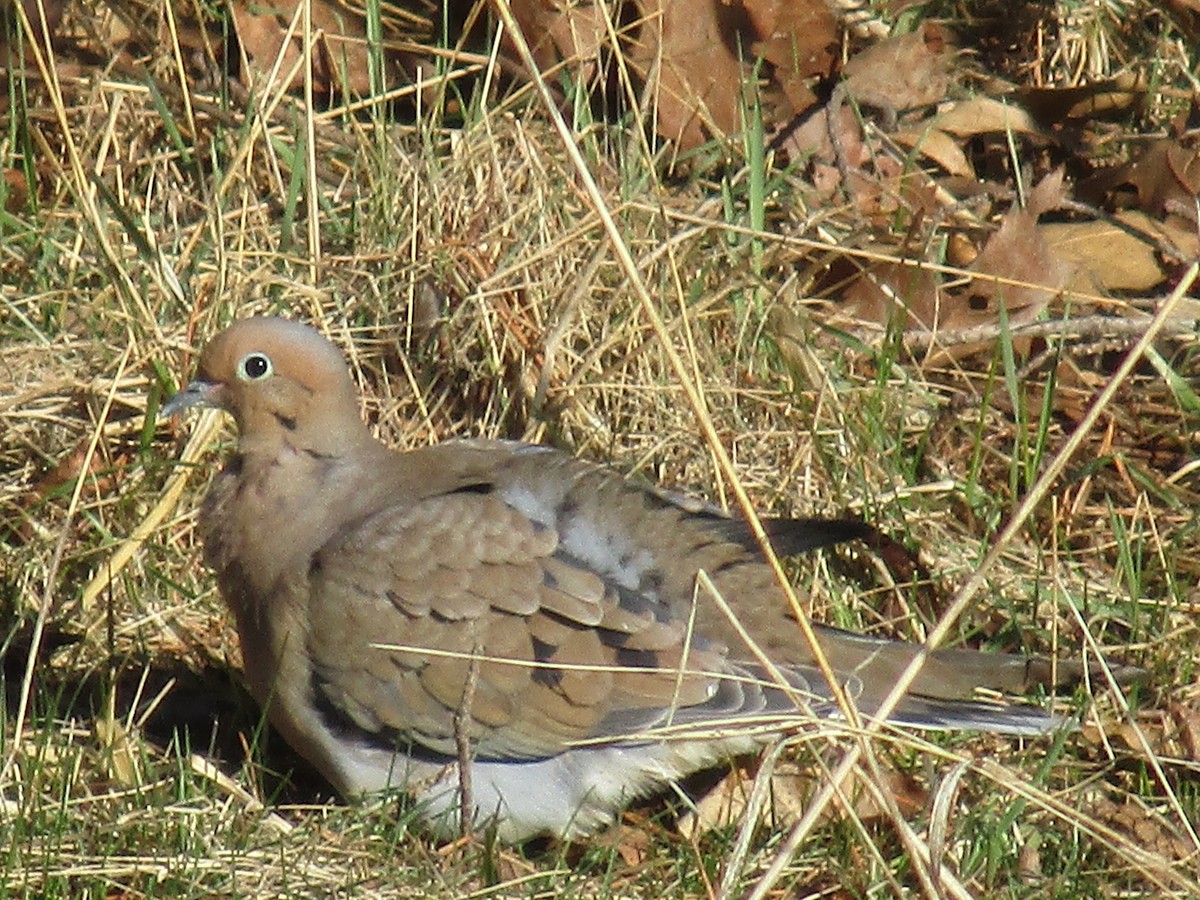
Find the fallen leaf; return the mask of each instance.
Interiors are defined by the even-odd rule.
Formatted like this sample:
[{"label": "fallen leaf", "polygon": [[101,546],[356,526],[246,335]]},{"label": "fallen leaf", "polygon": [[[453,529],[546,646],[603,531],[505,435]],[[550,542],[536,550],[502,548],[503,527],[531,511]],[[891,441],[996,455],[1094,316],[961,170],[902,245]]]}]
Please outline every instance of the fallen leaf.
[{"label": "fallen leaf", "polygon": [[598,74],[600,60],[606,53],[621,52],[629,71],[639,80],[634,92],[649,82],[657,133],[675,142],[680,149],[692,149],[709,140],[741,132],[748,98],[742,94],[752,72],[760,73],[760,97],[768,122],[786,122],[808,109],[817,100],[811,82],[830,73],[839,36],[837,17],[823,0],[636,0],[622,25],[619,48],[611,47],[610,28],[603,17],[608,7],[551,0],[515,0],[513,10],[543,72],[549,72],[565,62],[578,68],[580,78],[590,81]]},{"label": "fallen leaf", "polygon": [[798,115],[811,107],[818,100],[811,83],[814,76],[827,76],[834,64],[839,35],[837,19],[831,13],[827,4],[792,0],[745,0],[746,12],[757,34],[762,36],[751,45],[754,57],[760,57],[772,67],[772,74],[779,90],[787,100],[786,115]]},{"label": "fallen leaf", "polygon": [[[994,346],[994,338],[971,340],[973,329],[998,324],[1001,305],[1011,326],[1034,320],[1054,296],[1065,287],[1073,269],[1055,253],[1038,224],[1038,216],[1062,203],[1064,193],[1062,170],[1049,175],[1031,191],[1025,207],[1010,209],[968,268],[971,274],[957,283],[945,283],[941,275],[926,268],[901,261],[877,263],[866,268],[841,294],[842,305],[832,321],[841,325],[847,317],[880,333],[896,322],[909,334],[925,332],[934,338],[927,342],[930,363],[962,358]],[[937,336],[948,331],[943,340]]]},{"label": "fallen leaf", "polygon": [[[81,497],[88,498],[102,496],[116,489],[129,458],[122,452],[113,459],[107,460],[102,452],[93,452],[89,459],[88,452],[92,442],[91,436],[85,436],[45,475],[28,490],[16,503],[16,508],[24,515],[21,524],[15,527],[6,540],[20,545],[34,536],[34,517],[26,515],[55,491],[78,478],[86,478]],[[89,466],[84,470],[85,460]]]},{"label": "fallen leaf", "polygon": [[1043,138],[1049,138],[1022,107],[1016,104],[984,96],[978,96],[970,99],[950,104],[936,116],[934,124],[938,129],[961,138],[994,133],[1011,133]]},{"label": "fallen leaf", "polygon": [[[335,0],[238,0],[231,4],[233,26],[247,63],[241,78],[248,84],[268,78],[282,79],[280,84],[271,83],[270,89],[298,90],[303,87],[305,75],[301,62],[304,46],[302,13],[305,2],[309,3],[313,34],[311,63],[314,93],[329,98],[350,94],[367,97],[373,89],[371,74],[373,52],[384,62],[388,82],[415,82],[418,68],[429,74],[434,71],[434,62],[399,46],[397,42],[381,42],[374,51],[368,38],[367,21],[362,11]],[[416,12],[407,12],[383,23],[386,32],[400,38],[418,39],[424,22]]]},{"label": "fallen leaf", "polygon": [[1009,99],[1017,103],[1045,128],[1074,120],[1085,120],[1114,113],[1128,111],[1143,103],[1147,93],[1146,77],[1142,74],[1130,71],[1121,73],[1114,78],[1068,86],[1032,86],[1019,88],[1008,95]]},{"label": "fallen leaf", "polygon": [[1200,252],[1200,243],[1195,230],[1157,221],[1135,209],[1115,214],[1114,221],[1098,220],[1041,225],[1041,232],[1047,244],[1059,258],[1072,266],[1073,272],[1066,286],[1071,290],[1083,293],[1133,292],[1142,293],[1150,291],[1167,280],[1171,274],[1161,252],[1162,246],[1175,248],[1181,259],[1195,258]]},{"label": "fallen leaf", "polygon": [[902,130],[891,135],[898,144],[912,149],[937,164],[949,174],[970,178],[975,177],[974,169],[962,149],[958,141],[948,133],[937,128],[930,127],[920,131],[912,130]]},{"label": "fallen leaf", "polygon": [[1038,217],[1061,204],[1065,196],[1064,172],[1060,169],[1048,175],[1030,191],[1024,208],[1014,208],[1003,216],[999,228],[988,240],[970,268],[973,273],[1001,278],[1022,284],[999,283],[988,278],[973,279],[969,285],[953,291],[941,328],[967,328],[986,322],[997,321],[1001,303],[1005,307],[1009,322],[1015,324],[1032,321],[1066,284],[1071,268],[1052,251],[1038,225]]},{"label": "fallen leaf", "polygon": [[903,110],[930,105],[943,99],[950,84],[949,63],[953,54],[945,32],[934,23],[926,22],[914,32],[891,37],[865,49],[848,60],[842,71],[846,94],[859,104],[887,111],[893,116]]},{"label": "fallen leaf", "polygon": [[1157,218],[1172,216],[1180,217],[1194,229],[1196,222],[1196,206],[1200,191],[1200,147],[1194,142],[1185,143],[1173,138],[1163,138],[1150,144],[1130,163],[1105,170],[1081,182],[1076,190],[1080,197],[1111,208],[1134,206]]},{"label": "fallen leaf", "polygon": [[607,41],[606,7],[602,4],[590,4],[544,0],[519,0],[512,3],[513,13],[529,45],[535,61],[543,72],[549,72],[560,63],[581,67],[580,83],[590,82],[597,70],[601,51]]},{"label": "fallen leaf", "polygon": [[[770,778],[763,808],[757,812],[776,828],[784,828],[800,820],[822,775],[800,763],[788,760],[777,763],[771,770],[752,773],[742,768],[732,769],[679,820],[679,831],[690,838],[742,822],[750,812],[747,802],[756,786],[756,779]],[[849,810],[842,804],[830,804],[822,815],[822,821],[838,821],[848,813],[863,822],[887,818],[890,814],[877,795],[864,785],[865,775],[860,772],[846,784],[845,793],[850,800]],[[887,769],[883,774],[883,784],[875,783],[875,789],[887,793],[903,814],[912,815],[928,806],[929,793],[907,774]]]}]

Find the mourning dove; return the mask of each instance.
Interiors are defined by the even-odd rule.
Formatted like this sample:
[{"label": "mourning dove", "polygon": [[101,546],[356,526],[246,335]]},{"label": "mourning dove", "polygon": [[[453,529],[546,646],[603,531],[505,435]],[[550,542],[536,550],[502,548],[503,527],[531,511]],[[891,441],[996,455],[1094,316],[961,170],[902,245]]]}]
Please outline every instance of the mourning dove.
[{"label": "mourning dove", "polygon": [[[438,833],[460,828],[460,759],[470,758],[470,824],[494,822],[501,840],[518,841],[537,834],[582,835],[607,825],[626,802],[687,774],[762,747],[798,720],[841,716],[749,527],[704,504],[640,485],[550,448],[507,441],[461,440],[398,453],[377,441],[360,418],[357,392],[341,353],[313,329],[286,319],[256,318],[239,321],[213,338],[200,357],[198,377],[166,404],[164,416],[198,405],[232,413],[239,431],[238,448],[213,483],[200,517],[205,554],[238,627],[249,689],[284,738],[346,796],[406,788]],[[967,699],[980,687],[1016,694],[1047,678],[1047,661],[957,649],[935,650],[891,720],[910,727],[1034,735],[1054,729],[1061,720],[1035,707]],[[819,643],[857,709],[870,716],[918,647],[818,626]],[[869,533],[861,522],[775,518],[764,523],[775,550],[787,555]],[[759,649],[754,651],[721,606],[695,587],[703,569]],[[1079,675],[1081,666],[1058,663],[1061,676]]]}]

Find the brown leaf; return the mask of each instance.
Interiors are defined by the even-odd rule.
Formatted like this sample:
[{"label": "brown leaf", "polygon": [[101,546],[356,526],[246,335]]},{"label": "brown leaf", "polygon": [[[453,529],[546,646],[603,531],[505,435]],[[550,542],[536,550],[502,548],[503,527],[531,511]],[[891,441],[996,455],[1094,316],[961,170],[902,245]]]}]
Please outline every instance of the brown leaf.
[{"label": "brown leaf", "polygon": [[[898,320],[906,332],[964,332],[998,322],[1001,303],[1011,325],[1032,321],[1066,284],[1073,268],[1056,255],[1036,221],[1041,214],[1061,203],[1064,195],[1062,171],[1050,174],[1031,191],[1026,206],[1010,210],[969,267],[972,272],[993,278],[968,278],[965,286],[946,287],[940,275],[929,270],[900,262],[875,264],[850,283],[842,294],[842,314],[881,329]],[[929,356],[933,362],[962,358],[992,346],[993,340],[969,340],[949,343]]]},{"label": "brown leaf", "polygon": [[1189,39],[1194,40],[1200,37],[1200,0],[1166,0],[1165,5],[1170,11],[1176,25],[1186,34]]},{"label": "brown leaf", "polygon": [[695,0],[685,3],[662,0],[643,0],[641,6],[645,23],[630,53],[630,64],[644,77],[649,77],[655,65],[660,65],[656,87],[657,132],[685,149],[695,148],[713,136],[727,135],[741,130],[740,110],[743,66],[726,38],[728,27],[723,20],[733,10],[716,0]]},{"label": "brown leaf", "polygon": [[827,4],[792,0],[746,0],[745,9],[756,34],[763,35],[751,45],[753,56],[762,58],[773,67],[773,76],[788,105],[787,116],[794,116],[810,108],[817,100],[810,84],[813,78],[827,75],[835,62],[834,53],[838,44],[838,23]]},{"label": "brown leaf", "polygon": [[937,128],[958,137],[969,137],[983,134],[1012,133],[1043,138],[1047,137],[1026,111],[1016,104],[982,96],[978,96],[967,100],[952,103],[936,117],[935,123]]},{"label": "brown leaf", "polygon": [[[787,151],[814,158],[813,182],[826,198],[841,186],[862,214],[876,218],[889,215],[898,208],[896,196],[904,187],[891,181],[904,174],[904,164],[885,154],[875,154],[865,143],[856,107],[871,107],[883,113],[885,130],[894,131],[899,111],[931,104],[941,100],[950,83],[949,66],[952,54],[941,28],[927,22],[915,32],[888,38],[854,55],[842,70],[843,79],[834,89],[823,113],[813,116],[778,143]],[[930,151],[938,152],[950,171],[960,173],[971,169],[964,156],[947,136],[930,135]],[[836,163],[839,178],[821,170],[822,164]],[[920,144],[924,136],[914,132],[910,144]]]},{"label": "brown leaf", "polygon": [[605,43],[608,31],[604,18],[606,6],[599,4],[573,3],[568,0],[514,0],[512,7],[515,18],[528,42],[535,61],[544,73],[562,61],[583,65],[582,82],[590,81],[596,70],[601,50]]},{"label": "brown leaf", "polygon": [[1200,191],[1200,147],[1171,138],[1163,138],[1152,143],[1134,160],[1127,164],[1106,170],[1081,182],[1076,190],[1080,197],[1111,208],[1135,206],[1158,219],[1170,214],[1181,215],[1195,226],[1195,204]]},{"label": "brown leaf", "polygon": [[[40,44],[44,39],[46,34],[54,35],[61,23],[66,4],[65,0],[20,0],[34,33],[34,37]],[[4,2],[0,7],[7,6]],[[1,8],[0,12],[7,12]]]},{"label": "brown leaf", "polygon": [[[248,64],[242,75],[247,83],[269,77],[276,71],[288,90],[299,90],[304,84],[304,68],[299,65],[304,47],[301,0],[237,0],[231,5],[235,32]],[[336,0],[311,0],[311,19],[314,35],[312,59],[314,90],[320,96],[336,96],[344,92],[365,96],[371,93],[370,54],[365,17],[357,10]],[[385,45],[384,59],[393,78],[400,76],[411,82],[417,66],[433,72],[432,62]]]},{"label": "brown leaf", "polygon": [[1193,258],[1200,253],[1200,244],[1194,229],[1182,228],[1172,223],[1158,222],[1142,212],[1130,210],[1116,214],[1113,222],[1102,220],[1049,224],[1039,227],[1047,244],[1059,258],[1073,267],[1073,273],[1068,285],[1069,289],[1083,293],[1127,292],[1148,292],[1172,276],[1159,248],[1169,247],[1183,259]]},{"label": "brown leaf", "polygon": [[[794,761],[782,761],[769,772],[763,771],[755,774],[739,768],[731,771],[710,791],[697,801],[694,810],[680,817],[679,828],[683,834],[693,836],[741,822],[750,811],[747,806],[756,778],[770,778],[770,789],[761,814],[767,816],[775,827],[786,827],[800,820],[812,796],[814,784],[819,783],[821,775]],[[821,817],[826,821],[837,821],[848,813],[864,822],[888,817],[889,813],[872,791],[866,789],[862,781],[867,775],[859,774],[847,784],[846,793],[852,803],[849,811],[842,805],[829,805]],[[884,770],[882,783],[875,786],[890,795],[902,813],[909,816],[928,806],[928,792],[907,775],[896,771]]]},{"label": "brown leaf", "polygon": [[1043,127],[1047,128],[1072,120],[1084,120],[1131,109],[1144,101],[1147,89],[1145,76],[1134,72],[1125,72],[1114,78],[1069,86],[1031,86],[1019,88],[1006,97],[1007,101],[1016,103],[1030,114]]},{"label": "brown leaf", "polygon": [[1133,800],[1122,804],[1108,799],[1100,799],[1093,814],[1097,820],[1128,837],[1147,852],[1168,860],[1183,860],[1194,855],[1192,844],[1180,831],[1179,827],[1160,812]]},{"label": "brown leaf", "polygon": [[631,868],[644,865],[650,854],[652,839],[650,830],[641,823],[631,825],[626,822],[619,822],[616,826],[590,838],[589,843],[594,846],[601,846],[615,850],[626,865]]},{"label": "brown leaf", "polygon": [[1193,762],[1200,762],[1200,711],[1194,705],[1178,704],[1173,704],[1169,711],[1174,724],[1178,730],[1178,738],[1188,759]]},{"label": "brown leaf", "polygon": [[[115,461],[114,472],[107,475],[102,474],[109,465],[100,452],[93,452],[89,460],[88,451],[91,445],[91,436],[85,436],[44,476],[23,495],[16,504],[21,513],[27,513],[48,497],[51,493],[78,478],[88,478],[82,496],[89,498],[102,495],[113,488],[121,467],[127,461],[122,457]],[[27,542],[33,535],[33,517],[26,517],[8,538],[17,544]],[[89,464],[84,472],[85,459]]]},{"label": "brown leaf", "polygon": [[999,229],[990,237],[971,267],[976,273],[1024,283],[1020,284],[1004,284],[984,278],[974,280],[965,288],[955,291],[950,295],[945,316],[939,324],[944,328],[959,329],[997,321],[1002,303],[1011,324],[1032,321],[1065,285],[1070,274],[1070,267],[1055,255],[1036,223],[1041,214],[1060,205],[1065,197],[1062,169],[1047,175],[1030,193],[1024,208],[1010,210],[1002,219]]},{"label": "brown leaf", "polygon": [[[622,50],[630,71],[644,83],[651,78],[657,132],[687,150],[710,140],[743,130],[743,89],[759,57],[767,63],[760,71],[764,115],[768,121],[785,122],[810,107],[815,99],[809,81],[831,71],[838,35],[838,19],[822,0],[635,0],[633,21],[622,27]],[[513,10],[534,52],[535,62],[544,72],[566,60],[581,68],[582,79],[589,80],[597,73],[600,55],[611,51],[603,5],[575,5],[557,0],[516,0]]]},{"label": "brown leaf", "polygon": [[971,178],[975,176],[974,169],[957,141],[946,132],[935,128],[928,128],[922,131],[905,130],[894,133],[892,137],[900,145],[914,149],[937,164],[949,174]]},{"label": "brown leaf", "polygon": [[[813,158],[818,162],[833,163],[835,156],[830,136],[831,127],[829,123],[831,112],[836,116],[834,122],[845,159],[851,168],[859,168],[870,162],[871,154],[864,141],[856,113],[850,106],[840,105],[835,111],[827,107],[808,117],[798,128],[794,129],[782,143],[790,153]],[[814,181],[821,195],[826,194],[815,176]],[[833,177],[838,177],[835,171]]]},{"label": "brown leaf", "polygon": [[6,168],[3,175],[5,184],[4,197],[4,207],[7,212],[14,213],[27,208],[29,197],[28,181],[23,170],[16,168]]},{"label": "brown leaf", "polygon": [[935,24],[927,22],[914,32],[891,37],[860,52],[849,60],[843,70],[846,93],[859,103],[894,113],[907,109],[934,104],[944,97],[950,83],[949,68],[952,52],[944,31]]},{"label": "brown leaf", "polygon": [[885,330],[894,320],[902,324],[904,330],[932,331],[937,329],[942,318],[940,277],[933,271],[897,262],[876,264],[849,285],[843,294],[843,309],[847,315]]}]

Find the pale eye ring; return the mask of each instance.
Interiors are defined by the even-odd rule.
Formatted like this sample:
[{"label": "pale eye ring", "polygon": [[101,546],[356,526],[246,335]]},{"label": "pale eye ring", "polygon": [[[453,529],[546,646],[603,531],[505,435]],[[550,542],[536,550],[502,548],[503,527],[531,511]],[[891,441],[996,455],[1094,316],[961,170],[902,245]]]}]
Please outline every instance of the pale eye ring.
[{"label": "pale eye ring", "polygon": [[273,368],[270,358],[262,352],[255,351],[247,354],[239,361],[237,368],[237,375],[240,380],[251,382],[261,381],[271,376]]}]

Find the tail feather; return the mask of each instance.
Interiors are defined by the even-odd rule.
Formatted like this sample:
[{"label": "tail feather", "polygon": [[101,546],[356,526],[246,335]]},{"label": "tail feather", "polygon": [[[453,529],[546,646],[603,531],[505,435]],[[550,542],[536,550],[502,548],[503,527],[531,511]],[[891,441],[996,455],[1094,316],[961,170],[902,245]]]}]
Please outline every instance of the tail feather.
[{"label": "tail feather", "polygon": [[[622,710],[605,720],[597,737],[585,743],[640,742],[664,739],[686,739],[714,732],[723,733],[726,752],[736,744],[736,752],[746,752],[761,744],[769,735],[794,727],[797,717],[807,715],[819,719],[843,721],[845,717],[820,671],[809,666],[787,665],[776,670],[788,681],[785,688],[769,673],[757,665],[737,664],[717,680],[712,696],[704,703],[671,709]],[[919,729],[976,731],[1015,736],[1041,735],[1067,725],[1069,721],[1033,705],[1001,701],[949,699],[909,693],[889,717],[891,723]],[[845,693],[865,718],[873,715],[883,697],[879,692],[867,693],[861,680],[851,675],[844,684]]]},{"label": "tail feather", "polygon": [[[1102,668],[1108,665],[1119,684],[1130,684],[1145,680],[1147,673],[1136,667],[1097,661],[1089,664],[1073,661],[1053,662],[1045,658],[954,648],[933,650],[913,683],[911,693],[941,700],[968,700],[980,689],[1019,695],[1040,687],[1048,689],[1071,687],[1088,677],[1102,679]],[[856,675],[868,687],[867,696],[886,694],[921,649],[919,645],[870,637],[819,625],[817,632],[822,647],[835,671]]]}]

